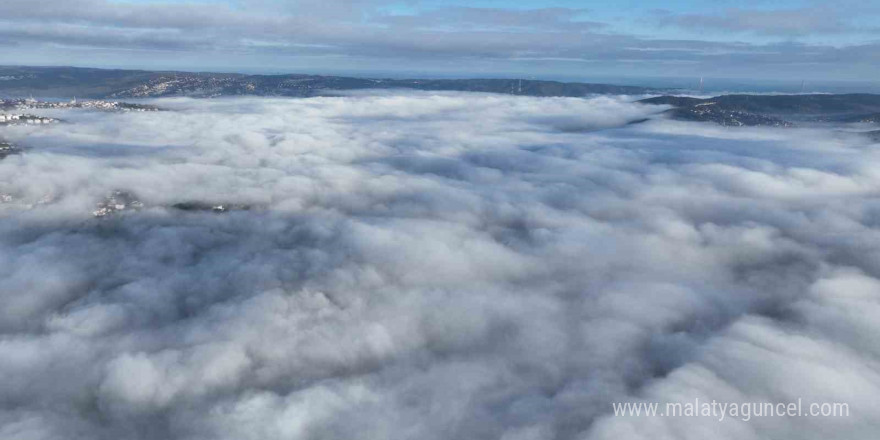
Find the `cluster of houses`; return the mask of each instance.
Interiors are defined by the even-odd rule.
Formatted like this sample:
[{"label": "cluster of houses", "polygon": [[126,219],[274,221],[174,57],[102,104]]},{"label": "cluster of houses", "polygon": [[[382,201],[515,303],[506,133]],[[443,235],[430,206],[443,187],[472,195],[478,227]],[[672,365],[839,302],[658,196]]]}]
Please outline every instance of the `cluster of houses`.
[{"label": "cluster of houses", "polygon": [[32,98],[26,99],[14,99],[6,100],[0,99],[0,108],[21,110],[36,109],[87,109],[105,111],[124,111],[122,112],[135,111],[139,112],[148,111],[158,111],[157,107],[141,104],[133,104],[114,101],[92,100],[79,101],[75,98],[70,101],[39,101]]},{"label": "cluster of houses", "polygon": [[[0,159],[4,158],[19,151],[15,146],[7,142],[0,138]],[[0,202],[2,202],[2,193],[0,193]]]},{"label": "cluster of houses", "polygon": [[6,125],[37,124],[47,124],[57,122],[59,121],[52,118],[33,115],[19,114],[0,114],[0,125]]},{"label": "cluster of houses", "polygon": [[133,104],[121,102],[96,100],[79,101],[75,99],[66,102],[62,101],[39,101],[32,98],[26,99],[0,99],[0,110],[8,113],[0,113],[0,125],[24,125],[47,124],[59,122],[57,119],[29,114],[22,113],[23,111],[39,109],[87,109],[103,111],[135,112],[158,111],[158,107],[142,104]]},{"label": "cluster of houses", "polygon": [[138,210],[143,208],[144,204],[135,197],[137,196],[125,191],[115,190],[102,201],[98,203],[97,208],[92,214],[96,217],[104,217],[119,212],[129,210]]}]

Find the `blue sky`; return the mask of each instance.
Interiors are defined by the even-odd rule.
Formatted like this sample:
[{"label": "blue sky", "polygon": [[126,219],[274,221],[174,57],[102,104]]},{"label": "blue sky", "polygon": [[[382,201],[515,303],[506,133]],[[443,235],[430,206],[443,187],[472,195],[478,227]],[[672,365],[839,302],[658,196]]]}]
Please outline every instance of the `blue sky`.
[{"label": "blue sky", "polygon": [[430,76],[481,75],[509,75],[553,78],[706,76],[711,77],[867,81],[880,74],[880,4],[843,0],[833,5],[812,0],[746,1],[719,0],[619,1],[527,0],[514,2],[497,0],[454,1],[444,0],[131,0],[5,0],[0,3],[0,63],[135,68],[262,72],[300,72],[414,74]]}]

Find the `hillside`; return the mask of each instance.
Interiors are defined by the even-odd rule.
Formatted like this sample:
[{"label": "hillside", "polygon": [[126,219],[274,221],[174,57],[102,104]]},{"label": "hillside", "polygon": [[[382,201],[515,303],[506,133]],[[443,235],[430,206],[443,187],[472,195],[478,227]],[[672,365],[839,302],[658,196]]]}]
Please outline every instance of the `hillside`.
[{"label": "hillside", "polygon": [[638,101],[645,104],[668,105],[675,107],[668,112],[675,119],[684,120],[717,122],[722,125],[771,126],[790,126],[799,121],[854,122],[876,122],[880,106],[880,95],[870,94],[850,94],[776,95],[753,95],[738,94],[719,96],[705,99],[676,96],[661,96]]},{"label": "hillside", "polygon": [[0,67],[0,96],[13,97],[31,96],[61,98],[77,96],[85,98],[109,99],[178,96],[208,97],[245,95],[307,97],[349,90],[380,89],[407,89],[433,91],[463,91],[513,94],[529,96],[547,96],[580,97],[593,94],[645,94],[656,90],[641,87],[601,84],[511,79],[390,79],[291,74],[285,75],[249,75],[225,73],[156,72],[129,70],[109,70],[66,67]]}]

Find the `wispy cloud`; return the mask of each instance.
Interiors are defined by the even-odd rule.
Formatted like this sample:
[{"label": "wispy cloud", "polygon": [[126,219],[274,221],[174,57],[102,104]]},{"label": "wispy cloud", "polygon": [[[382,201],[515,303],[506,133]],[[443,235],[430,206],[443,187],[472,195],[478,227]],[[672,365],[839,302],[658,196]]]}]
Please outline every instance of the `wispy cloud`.
[{"label": "wispy cloud", "polygon": [[840,10],[833,8],[816,8],[787,9],[765,10],[753,10],[733,8],[718,14],[660,14],[660,21],[664,24],[699,30],[721,32],[747,32],[765,35],[786,36],[799,36],[849,33],[866,30],[851,23],[840,14]]},{"label": "wispy cloud", "polygon": [[[650,16],[653,23],[696,32],[690,37],[636,34],[585,9],[555,8],[518,9],[452,6],[401,12],[380,1],[278,3],[257,1],[240,3],[237,8],[226,4],[119,2],[103,0],[49,0],[40,2],[8,1],[0,4],[0,38],[15,47],[1,60],[10,64],[15,58],[58,59],[68,50],[92,51],[104,65],[117,56],[122,64],[135,62],[124,50],[141,50],[143,64],[161,56],[147,51],[187,52],[187,57],[168,55],[167,59],[229,60],[227,64],[261,68],[270,58],[277,67],[310,57],[333,57],[342,66],[387,66],[388,70],[405,68],[430,70],[440,65],[455,65],[481,71],[494,62],[497,70],[513,68],[524,59],[553,59],[556,65],[543,67],[550,71],[567,62],[601,61],[600,68],[617,72],[630,62],[655,63],[651,71],[666,74],[672,72],[735,75],[762,70],[777,77],[801,70],[804,62],[820,67],[812,71],[822,75],[841,74],[832,60],[859,61],[858,75],[876,68],[877,60],[873,55],[875,44],[867,35],[841,44],[833,39],[823,42],[816,36],[850,35],[859,29],[836,10],[817,8],[766,11],[733,9],[717,14],[668,13]],[[786,52],[769,63],[765,55],[779,44],[790,44]],[[777,38],[759,43],[739,41],[743,33]],[[685,63],[698,65],[685,71],[664,68]],[[803,36],[811,37],[810,42],[789,43]],[[634,10],[632,20],[639,21],[642,13]],[[246,65],[258,58],[261,66]],[[711,39],[699,34],[710,30]],[[713,52],[735,56],[712,56]]]}]

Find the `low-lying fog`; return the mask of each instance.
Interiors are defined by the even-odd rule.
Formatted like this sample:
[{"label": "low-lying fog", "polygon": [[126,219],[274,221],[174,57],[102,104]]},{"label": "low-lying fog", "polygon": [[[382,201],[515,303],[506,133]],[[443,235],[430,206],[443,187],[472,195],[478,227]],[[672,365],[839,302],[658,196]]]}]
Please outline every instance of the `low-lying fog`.
[{"label": "low-lying fog", "polygon": [[[0,135],[27,149],[0,161],[0,439],[763,439],[873,438],[880,419],[880,143],[829,129],[729,128],[657,118],[663,108],[643,106],[620,98],[565,99],[431,93],[409,93],[304,99],[161,99],[155,104],[174,111],[123,114],[56,112],[67,124],[0,128]],[[611,402],[694,400],[848,402],[850,418],[756,418],[750,419],[613,417]],[[95,209],[115,192],[140,202],[96,218]],[[247,207],[220,212],[173,208],[192,203]]]}]

